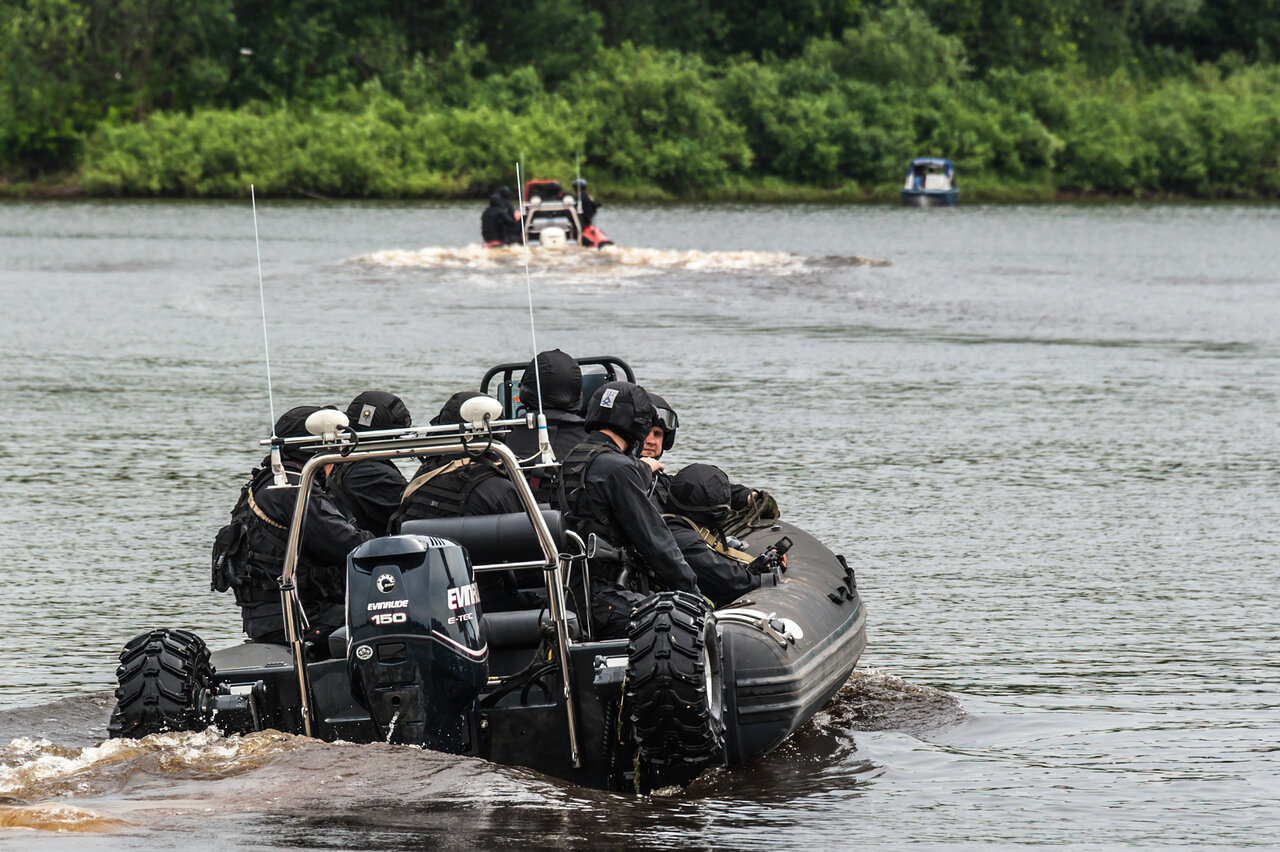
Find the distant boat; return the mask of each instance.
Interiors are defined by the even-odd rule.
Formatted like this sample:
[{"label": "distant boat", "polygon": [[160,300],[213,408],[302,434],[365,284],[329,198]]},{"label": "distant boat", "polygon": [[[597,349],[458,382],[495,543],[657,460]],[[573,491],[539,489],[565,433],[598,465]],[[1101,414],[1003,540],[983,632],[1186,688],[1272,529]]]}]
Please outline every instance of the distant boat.
[{"label": "distant boat", "polygon": [[911,163],[901,195],[902,204],[906,206],[928,207],[933,206],[954,206],[958,204],[960,190],[955,186],[954,164],[949,159],[935,158],[916,158]]}]

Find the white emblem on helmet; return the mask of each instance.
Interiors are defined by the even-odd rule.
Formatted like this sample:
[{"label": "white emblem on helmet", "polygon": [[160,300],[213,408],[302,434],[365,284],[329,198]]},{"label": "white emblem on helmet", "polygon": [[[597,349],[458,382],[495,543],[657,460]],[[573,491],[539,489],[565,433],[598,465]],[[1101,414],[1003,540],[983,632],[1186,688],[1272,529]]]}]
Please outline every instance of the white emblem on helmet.
[{"label": "white emblem on helmet", "polygon": [[376,586],[379,592],[387,593],[394,589],[396,585],[396,580],[391,574],[381,574],[376,581]]},{"label": "white emblem on helmet", "polygon": [[359,424],[366,427],[371,426],[373,417],[376,412],[376,406],[370,405],[366,405],[362,407],[361,413],[358,419]]},{"label": "white emblem on helmet", "polygon": [[614,404],[619,392],[615,387],[604,390],[601,398],[600,405],[601,408],[613,408]]}]

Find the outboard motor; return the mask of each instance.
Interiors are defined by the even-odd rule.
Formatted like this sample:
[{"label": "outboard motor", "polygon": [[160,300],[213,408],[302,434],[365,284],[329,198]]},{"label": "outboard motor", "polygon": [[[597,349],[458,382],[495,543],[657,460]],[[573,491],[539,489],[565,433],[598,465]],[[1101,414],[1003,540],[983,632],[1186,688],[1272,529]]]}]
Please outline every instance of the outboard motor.
[{"label": "outboard motor", "polygon": [[390,742],[415,744],[450,753],[464,753],[469,745],[468,710],[488,680],[488,648],[471,561],[463,547],[451,541],[428,536],[400,535],[369,540],[349,554],[347,576],[348,671],[354,695],[369,711],[383,738]]}]

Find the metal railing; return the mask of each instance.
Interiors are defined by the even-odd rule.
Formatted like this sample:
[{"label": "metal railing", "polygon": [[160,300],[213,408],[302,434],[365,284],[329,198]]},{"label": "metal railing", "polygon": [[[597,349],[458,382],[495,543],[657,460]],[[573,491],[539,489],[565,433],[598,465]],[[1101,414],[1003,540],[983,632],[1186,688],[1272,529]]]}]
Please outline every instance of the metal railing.
[{"label": "metal railing", "polygon": [[544,571],[548,595],[548,609],[556,630],[573,766],[581,766],[569,649],[571,641],[564,597],[568,557],[563,558],[513,452],[494,437],[527,424],[524,418],[491,422],[488,429],[458,426],[421,427],[356,433],[342,432],[328,442],[312,436],[278,439],[276,444],[317,451],[301,468],[280,583],[286,638],[291,648],[298,677],[305,734],[313,735],[312,711],[304,645],[297,617],[302,608],[295,581],[301,537],[310,491],[322,470],[329,464],[340,465],[361,461],[455,454],[489,454],[501,462],[500,468],[512,483],[537,536],[544,560],[473,566],[478,571],[537,567]]}]

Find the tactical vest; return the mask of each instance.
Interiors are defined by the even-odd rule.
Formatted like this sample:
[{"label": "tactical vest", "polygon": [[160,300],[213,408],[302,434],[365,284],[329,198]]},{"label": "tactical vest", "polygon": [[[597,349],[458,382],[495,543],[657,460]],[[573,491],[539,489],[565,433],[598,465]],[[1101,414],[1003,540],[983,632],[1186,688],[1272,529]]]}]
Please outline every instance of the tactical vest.
[{"label": "tactical vest", "polygon": [[617,451],[610,443],[586,442],[573,449],[562,462],[557,479],[557,490],[561,509],[565,516],[566,524],[585,540],[592,532],[617,546],[616,533],[603,506],[597,502],[586,498],[584,491],[586,474],[592,463],[603,453]]},{"label": "tactical vest", "polygon": [[[270,468],[260,468],[253,473],[249,482],[245,485],[231,514],[231,522],[219,530],[214,541],[211,589],[222,592],[233,589],[238,603],[250,603],[270,599],[279,592],[279,578],[283,569],[287,540],[288,527],[265,513],[257,504],[253,493],[272,479]],[[272,545],[273,553],[254,550],[250,545],[250,529],[256,530]]]},{"label": "tactical vest", "polygon": [[399,509],[391,519],[390,527],[397,530],[403,520],[466,516],[470,496],[480,484],[491,477],[501,475],[501,470],[495,463],[485,458],[461,458],[415,477],[405,488]]}]

